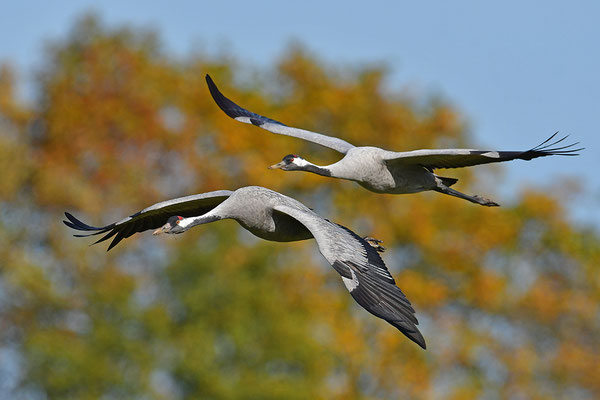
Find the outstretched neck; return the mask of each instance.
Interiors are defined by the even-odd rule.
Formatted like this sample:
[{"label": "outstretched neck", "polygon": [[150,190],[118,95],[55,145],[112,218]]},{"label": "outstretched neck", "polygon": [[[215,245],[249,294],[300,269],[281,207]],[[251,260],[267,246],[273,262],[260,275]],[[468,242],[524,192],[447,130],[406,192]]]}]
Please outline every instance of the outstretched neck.
[{"label": "outstretched neck", "polygon": [[179,226],[186,230],[198,225],[205,224],[217,221],[224,217],[210,213],[199,216],[185,218],[179,222]]}]

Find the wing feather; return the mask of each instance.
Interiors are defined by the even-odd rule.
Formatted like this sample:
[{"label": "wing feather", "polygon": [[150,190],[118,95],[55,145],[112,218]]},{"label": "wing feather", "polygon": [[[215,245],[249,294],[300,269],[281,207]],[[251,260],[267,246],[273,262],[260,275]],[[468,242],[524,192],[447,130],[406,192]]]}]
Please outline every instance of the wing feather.
[{"label": "wing feather", "polygon": [[105,235],[92,244],[96,244],[112,238],[113,238],[107,250],[111,249],[115,246],[122,240],[131,236],[137,233],[152,229],[157,229],[166,223],[169,217],[176,215],[186,217],[190,217],[204,214],[215,207],[230,196],[233,192],[225,190],[220,190],[201,194],[187,196],[157,203],[115,223],[110,224],[102,227],[95,227],[84,223],[69,213],[65,212],[66,219],[62,222],[70,228],[80,231],[88,232],[85,234],[75,234],[76,237],[85,237],[94,235],[105,234]]},{"label": "wing feather", "polygon": [[310,131],[288,126],[275,120],[260,115],[245,109],[241,107],[223,95],[219,90],[209,75],[207,73],[206,80],[210,92],[214,100],[221,110],[230,117],[240,122],[255,125],[273,133],[295,137],[321,145],[345,154],[355,146],[341,139]]},{"label": "wing feather", "polygon": [[383,319],[398,329],[410,339],[425,349],[426,345],[423,337],[417,328],[418,322],[414,315],[415,311],[401,289],[397,287],[393,278],[376,250],[363,239],[347,228],[324,219],[307,209],[305,210],[287,205],[278,205],[273,209],[287,214],[299,221],[311,232],[317,242],[320,251],[327,260],[340,275],[344,283],[355,301],[373,315]]},{"label": "wing feather", "polygon": [[575,156],[584,148],[574,148],[580,143],[578,142],[558,147],[557,145],[565,140],[568,136],[552,141],[556,136],[558,132],[553,135],[537,146],[525,151],[500,151],[468,149],[427,149],[404,152],[386,152],[384,156],[386,163],[394,165],[421,165],[429,169],[448,168],[458,168],[490,163],[503,162],[518,159],[526,160],[553,155]]}]

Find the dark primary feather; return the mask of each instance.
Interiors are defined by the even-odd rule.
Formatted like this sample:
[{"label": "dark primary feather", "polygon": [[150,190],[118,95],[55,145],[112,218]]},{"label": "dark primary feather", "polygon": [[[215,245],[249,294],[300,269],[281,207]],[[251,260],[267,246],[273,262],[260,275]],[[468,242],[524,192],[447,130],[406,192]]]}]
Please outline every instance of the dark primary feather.
[{"label": "dark primary feather", "polygon": [[171,216],[178,215],[184,217],[190,217],[204,214],[211,210],[227,198],[232,192],[223,190],[211,192],[174,199],[155,204],[120,221],[101,227],[95,227],[84,223],[69,213],[65,212],[67,219],[63,221],[64,224],[73,229],[90,233],[84,234],[75,234],[76,237],[85,237],[95,235],[106,234],[93,244],[99,243],[114,237],[109,246],[107,251],[111,249],[115,246],[122,240],[131,236],[136,233],[152,229],[156,229],[164,225]]},{"label": "dark primary feather", "polygon": [[369,266],[364,268],[368,269],[372,269],[376,270],[378,274],[381,278],[387,282],[395,285],[395,281],[394,279],[385,265],[380,255],[374,247],[369,244],[369,243],[354,232],[348,228],[339,224],[335,224],[347,232],[351,236],[358,241],[363,248],[366,253],[367,259],[367,265]]},{"label": "dark primary feather", "polygon": [[244,117],[250,118],[250,122],[255,125],[259,126],[265,123],[272,123],[284,126],[286,125],[277,121],[252,112],[239,106],[225,96],[220,92],[210,76],[207,73],[206,80],[210,92],[214,100],[222,111],[231,118]]},{"label": "dark primary feather", "polygon": [[426,344],[424,339],[417,327],[418,322],[414,315],[414,310],[402,291],[395,285],[383,282],[375,275],[371,272],[356,273],[358,267],[350,263],[345,264],[354,270],[359,283],[357,287],[350,293],[357,303],[373,315],[383,319],[395,327],[410,339],[426,350]]},{"label": "dark primary feather", "polygon": [[518,159],[527,160],[531,160],[535,158],[555,155],[570,156],[576,156],[583,148],[574,148],[579,142],[561,146],[556,146],[566,140],[568,136],[565,136],[555,141],[552,141],[558,133],[557,132],[537,146],[525,151],[505,151],[458,149],[420,150],[405,152],[389,152],[386,158],[387,163],[394,164],[421,165],[429,169],[450,168],[458,168],[490,163],[503,162]]},{"label": "dark primary feather", "polygon": [[421,347],[426,348],[425,340],[416,326],[418,322],[414,315],[415,311],[401,289],[397,287],[394,279],[385,265],[378,252],[367,242],[348,228],[321,218],[312,213],[291,207],[277,206],[276,209],[293,217],[309,229],[317,242],[320,250],[333,268],[344,278],[359,283],[353,288],[348,288],[352,296],[359,305],[372,314],[388,322]]},{"label": "dark primary feather", "polygon": [[306,130],[288,126],[278,121],[268,118],[245,109],[233,102],[222,94],[212,80],[209,75],[206,75],[206,79],[211,95],[219,107],[230,117],[240,122],[252,124],[268,131],[272,133],[294,137],[316,143],[335,150],[345,155],[350,149],[355,146],[341,139]]},{"label": "dark primary feather", "polygon": [[336,261],[333,266],[340,275],[352,279],[351,269],[358,280],[358,286],[350,292],[355,301],[372,314],[385,320],[399,330],[410,339],[426,350],[426,342],[417,327],[418,321],[414,315],[415,311],[410,303],[389,272],[378,252],[363,239],[347,228],[337,224],[357,240],[365,250],[367,255],[367,265],[360,265],[350,261]]}]

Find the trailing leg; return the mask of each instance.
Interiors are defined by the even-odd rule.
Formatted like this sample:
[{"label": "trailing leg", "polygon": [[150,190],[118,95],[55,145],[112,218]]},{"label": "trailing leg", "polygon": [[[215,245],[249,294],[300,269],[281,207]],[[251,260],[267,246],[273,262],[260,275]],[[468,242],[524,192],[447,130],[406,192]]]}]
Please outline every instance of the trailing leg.
[{"label": "trailing leg", "polygon": [[470,196],[448,187],[440,183],[439,186],[433,189],[438,192],[460,198],[481,205],[490,207],[499,206],[499,204],[486,198],[482,197],[478,195]]}]

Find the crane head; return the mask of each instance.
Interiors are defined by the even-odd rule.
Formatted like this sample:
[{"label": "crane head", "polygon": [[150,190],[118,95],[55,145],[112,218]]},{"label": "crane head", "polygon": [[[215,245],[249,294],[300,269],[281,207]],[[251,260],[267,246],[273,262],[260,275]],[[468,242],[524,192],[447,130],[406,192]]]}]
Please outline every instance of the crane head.
[{"label": "crane head", "polygon": [[287,154],[282,160],[282,161],[276,164],[269,166],[268,169],[280,169],[288,171],[295,170],[300,170],[304,167],[309,164],[306,160],[299,156],[294,154]]},{"label": "crane head", "polygon": [[182,221],[184,217],[178,216],[171,216],[167,221],[167,223],[153,232],[153,235],[158,235],[164,233],[171,234],[183,233],[186,230],[178,224]]}]

